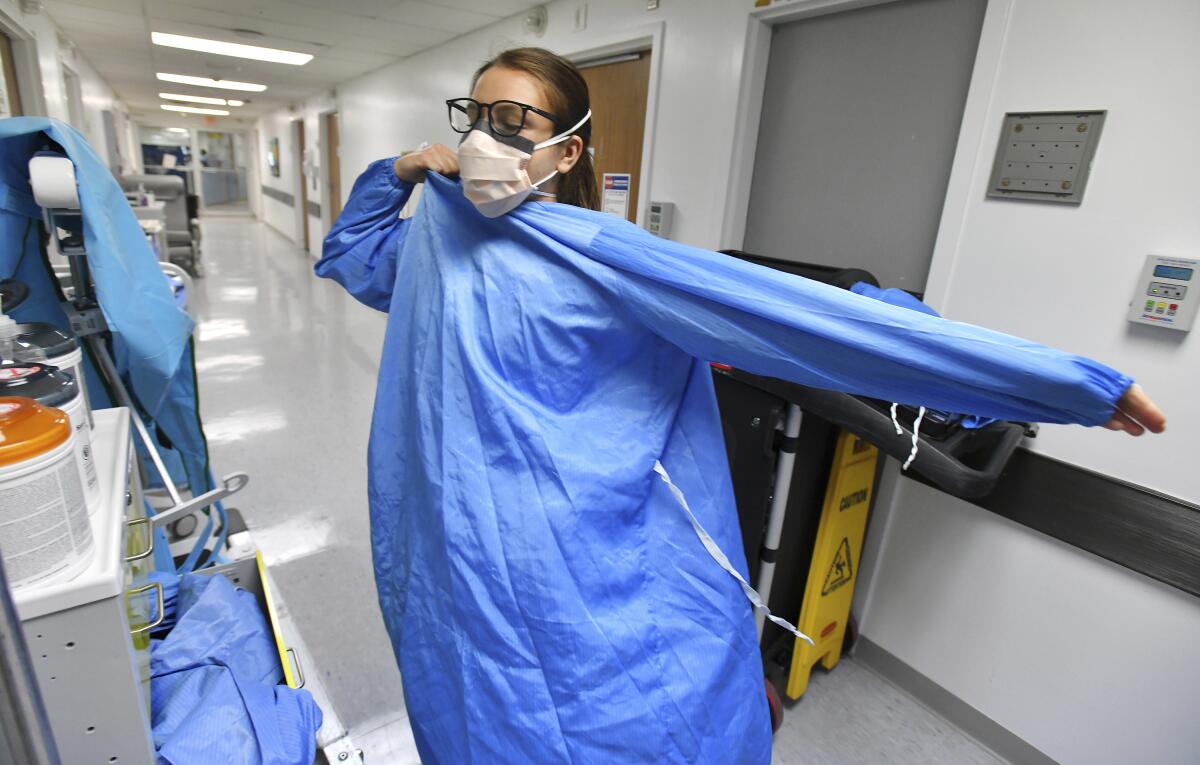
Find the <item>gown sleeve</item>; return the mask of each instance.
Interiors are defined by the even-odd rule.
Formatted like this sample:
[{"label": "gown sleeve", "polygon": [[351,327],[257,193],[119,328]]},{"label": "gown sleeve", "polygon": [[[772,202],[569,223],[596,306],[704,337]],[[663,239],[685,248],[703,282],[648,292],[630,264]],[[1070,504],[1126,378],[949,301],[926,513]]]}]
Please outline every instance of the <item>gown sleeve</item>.
[{"label": "gown sleeve", "polygon": [[1021,421],[1098,425],[1107,421],[1132,379],[1098,362],[995,331],[918,312],[720,254],[659,239],[632,226],[603,227],[590,242],[590,256],[613,267],[613,287],[626,305],[649,329],[697,358],[726,363],[756,374],[777,377],[810,386],[966,414]]},{"label": "gown sleeve", "polygon": [[395,281],[397,256],[410,222],[397,217],[411,195],[415,185],[397,178],[393,170],[393,158],[374,161],[357,179],[345,207],[324,241],[322,256],[313,269],[318,276],[335,280],[362,303],[385,313],[388,309]]}]

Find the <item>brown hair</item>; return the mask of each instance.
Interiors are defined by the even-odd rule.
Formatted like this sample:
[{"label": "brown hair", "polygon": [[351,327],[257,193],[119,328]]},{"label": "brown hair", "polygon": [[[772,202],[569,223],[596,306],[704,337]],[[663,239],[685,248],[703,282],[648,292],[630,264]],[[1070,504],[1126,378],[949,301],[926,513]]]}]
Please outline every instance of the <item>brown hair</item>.
[{"label": "brown hair", "polygon": [[[571,62],[545,49],[539,48],[515,48],[503,52],[479,67],[472,80],[472,89],[483,73],[494,66],[498,66],[523,72],[532,76],[541,83],[551,112],[559,117],[561,124],[556,124],[556,133],[569,129],[583,118],[590,108],[589,90],[586,81]],[[583,142],[583,149],[577,162],[568,172],[560,176],[557,183],[557,202],[595,210],[599,210],[599,193],[589,148],[592,123],[590,119],[574,132]]]}]

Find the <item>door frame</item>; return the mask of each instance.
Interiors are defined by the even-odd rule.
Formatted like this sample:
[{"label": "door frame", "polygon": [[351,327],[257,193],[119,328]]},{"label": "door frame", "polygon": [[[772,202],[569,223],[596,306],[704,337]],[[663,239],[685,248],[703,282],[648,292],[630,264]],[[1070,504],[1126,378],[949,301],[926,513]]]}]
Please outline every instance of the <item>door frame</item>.
[{"label": "door frame", "polygon": [[809,18],[854,10],[900,0],[797,0],[791,3],[757,8],[748,14],[735,120],[734,134],[727,187],[728,191],[719,240],[721,249],[739,249],[743,246],[764,96],[774,26]]},{"label": "door frame", "polygon": [[651,57],[648,85],[639,182],[639,202],[636,214],[636,225],[644,226],[645,211],[651,198],[652,159],[655,141],[663,39],[665,22],[660,21],[596,37],[588,47],[568,50],[563,56],[573,63],[580,64],[624,54],[648,51]]},{"label": "door frame", "polygon": [[[949,293],[970,197],[970,182],[976,166],[989,162],[1002,126],[987,122],[1015,0],[988,0],[930,266],[924,298],[933,308],[942,309]],[[767,7],[749,13],[726,202],[721,231],[721,247],[741,249],[744,239],[773,28],[777,24],[899,1],[895,0],[798,0],[785,6]],[[898,487],[899,467],[893,462],[885,467],[876,495],[875,515],[860,557],[860,570],[855,602],[861,624],[868,625],[881,551],[887,546]]]},{"label": "door frame", "polygon": [[[331,115],[340,115],[340,111],[336,106],[317,113],[319,158],[321,225],[322,236],[327,234],[332,228],[334,222],[333,215],[332,192],[333,176],[329,140],[328,121]],[[341,141],[341,125],[339,119],[338,130],[339,150]],[[341,180],[338,176],[337,180],[340,192]],[[340,160],[339,162],[339,177],[340,175]]]},{"label": "door frame", "polygon": [[292,118],[289,125],[292,148],[292,166],[295,174],[294,195],[295,224],[294,239],[296,245],[307,252],[309,250],[306,176],[304,170],[304,151],[307,138],[303,117]]},{"label": "door frame", "polygon": [[[193,155],[196,159],[192,164],[196,186],[195,190],[202,210],[208,206],[203,192],[205,167],[199,161],[201,145],[200,132],[231,136],[231,142],[241,141],[243,146],[243,155],[246,162],[244,182],[246,186],[246,208],[253,216],[254,206],[251,201],[253,180],[250,164],[255,159],[250,155],[257,151],[257,131],[249,128],[219,127],[192,127],[193,139]],[[247,143],[251,140],[255,140],[253,152]],[[238,169],[236,165],[236,147],[234,153],[235,164],[232,170]]]},{"label": "door frame", "polygon": [[[965,221],[968,187],[976,163],[990,161],[989,142],[998,134],[999,124],[990,130],[986,123],[988,107],[992,99],[1002,51],[1015,0],[988,0],[937,235],[925,292],[925,301],[937,308],[943,304],[950,285],[958,243]],[[744,241],[773,29],[774,25],[895,2],[900,0],[796,0],[786,5],[769,6],[751,11],[748,15],[734,134],[727,187],[728,191],[719,240],[721,248],[741,249]]]},{"label": "door frame", "polygon": [[37,48],[37,38],[33,31],[19,20],[7,14],[0,7],[0,32],[9,37],[12,46],[13,64],[17,81],[15,85],[20,95],[23,113],[27,115],[45,115],[47,110],[42,75]]},{"label": "door frame", "polygon": [[64,57],[60,55],[59,59],[60,75],[60,88],[67,109],[68,122],[91,140],[88,128],[86,110],[83,99],[82,80],[74,64],[68,63]]},{"label": "door frame", "polygon": [[999,120],[989,125],[989,109],[993,100],[1003,52],[1006,46],[1015,0],[987,0],[983,23],[949,179],[923,299],[935,309],[945,312],[962,233],[966,223],[968,204],[971,200],[970,185],[976,167],[982,164],[990,165],[1002,128]]},{"label": "door frame", "polygon": [[248,152],[250,166],[247,170],[247,200],[251,215],[259,220],[263,220],[262,203],[262,177],[260,164],[263,160],[261,143],[262,139],[260,130],[256,127],[246,129],[246,139],[252,142]]}]

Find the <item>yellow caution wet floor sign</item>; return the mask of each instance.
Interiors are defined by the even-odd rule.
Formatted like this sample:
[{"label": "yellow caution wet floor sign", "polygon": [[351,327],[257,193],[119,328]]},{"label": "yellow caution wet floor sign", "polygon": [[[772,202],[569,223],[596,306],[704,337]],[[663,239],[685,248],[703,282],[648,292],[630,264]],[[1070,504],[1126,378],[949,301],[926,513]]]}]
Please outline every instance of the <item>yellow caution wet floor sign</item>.
[{"label": "yellow caution wet floor sign", "polygon": [[839,661],[851,605],[871,499],[873,493],[878,451],[874,446],[847,432],[839,435],[805,589],[798,629],[814,639],[814,645],[796,640],[786,691],[789,697],[797,699],[806,691],[812,666],[819,661],[826,669],[832,669]]}]

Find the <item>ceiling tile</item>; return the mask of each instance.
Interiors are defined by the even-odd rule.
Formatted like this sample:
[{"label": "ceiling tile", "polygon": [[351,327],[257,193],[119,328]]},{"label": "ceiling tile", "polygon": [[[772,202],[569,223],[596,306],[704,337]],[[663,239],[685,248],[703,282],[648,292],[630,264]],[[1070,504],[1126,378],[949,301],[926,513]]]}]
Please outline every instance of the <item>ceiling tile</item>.
[{"label": "ceiling tile", "polygon": [[164,3],[188,5],[195,8],[238,15],[258,15],[263,13],[263,9],[267,5],[266,0],[158,0],[158,2],[151,2],[151,15],[153,15],[153,8]]},{"label": "ceiling tile", "polygon": [[341,43],[328,48],[322,55],[319,62],[323,65],[330,62],[334,62],[355,65],[359,67],[359,73],[367,72],[384,66],[394,61],[396,56],[388,54],[382,54],[364,50],[352,43]]},{"label": "ceiling tile", "polygon": [[510,16],[535,6],[544,4],[544,0],[435,0],[436,4],[461,10],[465,10],[501,18]]},{"label": "ceiling tile", "polygon": [[[260,32],[277,46],[290,42],[326,44],[334,41],[338,33],[337,25],[315,23],[310,25],[303,20],[305,14],[279,11],[269,14],[262,8],[248,5],[242,7],[242,12],[210,9],[189,3],[178,3],[165,0],[148,0],[152,23],[160,21],[180,22],[213,28],[214,32],[242,29],[248,29]],[[247,44],[270,45],[265,42],[254,43],[248,37]],[[294,9],[302,12],[308,9]]]},{"label": "ceiling tile", "polygon": [[419,50],[435,46],[456,36],[454,32],[419,27],[395,21],[355,19],[347,31],[345,42],[355,42],[360,39],[369,38],[394,41],[399,47]]},{"label": "ceiling tile", "polygon": [[72,6],[128,15],[138,18],[142,17],[142,0],[43,0],[43,5],[53,17],[54,11],[64,6]]},{"label": "ceiling tile", "polygon": [[[235,108],[235,116],[252,117],[301,100],[350,79],[538,4],[537,0],[43,0],[48,13],[75,43],[80,54],[103,76],[132,110],[150,115],[157,115],[157,93],[166,89],[153,73],[163,71],[265,83],[269,90],[260,94],[247,94],[248,106]],[[150,45],[148,28],[311,52],[317,57],[304,67],[294,67]],[[225,91],[171,85],[177,91],[230,95]],[[259,35],[239,35],[232,30],[252,30]]]},{"label": "ceiling tile", "polygon": [[391,5],[390,9],[384,14],[383,18],[413,24],[424,27],[462,34],[494,23],[498,17],[488,14],[451,8],[417,0],[404,0]]},{"label": "ceiling tile", "polygon": [[333,3],[329,0],[286,0],[286,4],[292,6],[305,6],[311,8],[326,10],[333,10],[344,15],[371,18],[379,18],[385,16],[387,9],[396,4],[393,0],[337,0]]},{"label": "ceiling tile", "polygon": [[61,26],[100,24],[136,29],[140,30],[144,28],[141,12],[131,13],[117,9],[93,7],[72,2],[55,2],[46,4],[45,9],[48,15]]}]

